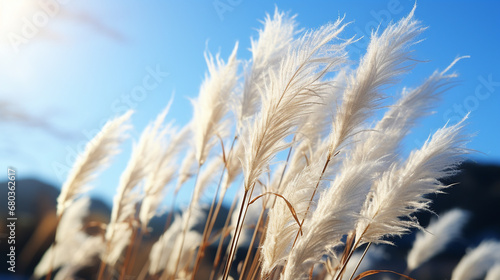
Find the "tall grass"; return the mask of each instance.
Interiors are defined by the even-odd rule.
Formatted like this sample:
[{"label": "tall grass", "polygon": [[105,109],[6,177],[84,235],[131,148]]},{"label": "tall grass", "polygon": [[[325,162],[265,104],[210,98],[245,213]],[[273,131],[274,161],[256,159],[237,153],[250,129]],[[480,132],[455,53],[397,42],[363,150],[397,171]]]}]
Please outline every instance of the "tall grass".
[{"label": "tall grass", "polygon": [[[283,279],[351,279],[358,266],[371,244],[390,243],[391,237],[404,235],[414,228],[421,228],[414,216],[414,212],[430,210],[429,194],[438,193],[449,186],[442,185],[438,179],[452,175],[466,152],[465,119],[458,123],[443,125],[421,146],[404,159],[399,153],[401,142],[421,117],[429,114],[442,93],[451,86],[456,76],[449,70],[459,59],[432,74],[419,86],[410,90],[404,89],[393,104],[386,106],[389,89],[418,64],[412,49],[425,29],[414,16],[415,8],[406,17],[372,33],[366,53],[357,63],[349,60],[349,45],[358,38],[345,38],[343,34],[347,24],[341,19],[314,30],[299,31],[294,17],[276,10],[274,16],[267,16],[257,39],[252,40],[252,58],[246,62],[237,59],[237,43],[227,61],[207,53],[208,72],[200,89],[199,97],[193,101],[193,120],[181,130],[164,123],[170,105],[143,132],[134,147],[129,161],[120,179],[109,224],[102,226],[101,237],[84,232],[83,216],[89,208],[84,188],[117,149],[130,113],[111,122],[78,160],[60,195],[57,208],[60,221],[56,240],[34,274],[50,278],[53,270],[57,279],[65,279],[83,267],[100,265],[95,277],[99,279]],[[148,231],[149,221],[158,213],[164,194],[176,197],[180,188],[192,188],[191,202],[181,215],[170,213],[163,233],[150,250],[148,261],[138,260],[140,245]],[[413,270],[436,252],[428,251],[434,242],[448,242],[449,238],[417,242],[409,258],[409,268]],[[227,190],[232,187],[238,190],[229,214],[221,215],[221,206]],[[382,271],[360,271],[358,278]],[[226,221],[221,229],[215,226],[216,220]],[[201,197],[210,197],[211,204],[206,205]],[[212,184],[218,185],[213,193],[207,191]],[[440,233],[447,234],[443,227],[434,226]],[[139,262],[141,273],[132,272]],[[446,217],[447,225],[456,220]],[[61,257],[71,252],[74,258]],[[207,247],[214,248],[208,255]]]}]

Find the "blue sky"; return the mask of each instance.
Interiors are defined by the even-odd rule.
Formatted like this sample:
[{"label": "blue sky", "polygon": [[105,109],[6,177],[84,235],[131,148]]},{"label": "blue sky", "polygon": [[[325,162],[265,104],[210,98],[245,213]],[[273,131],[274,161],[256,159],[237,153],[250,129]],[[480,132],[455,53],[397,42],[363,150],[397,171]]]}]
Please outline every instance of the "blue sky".
[{"label": "blue sky", "polygon": [[[28,121],[19,121],[6,118],[0,121],[3,133],[0,143],[0,165],[16,167],[20,178],[36,177],[57,185],[61,185],[66,174],[56,170],[54,166],[69,166],[77,152],[104,121],[114,116],[127,106],[135,110],[132,121],[135,127],[131,135],[136,139],[143,127],[165,107],[175,92],[175,99],[168,117],[180,126],[189,121],[192,113],[189,98],[195,98],[206,70],[203,52],[207,50],[226,58],[232,50],[235,42],[239,42],[238,58],[249,59],[250,36],[255,37],[266,13],[273,13],[275,6],[296,15],[300,27],[307,29],[316,28],[345,14],[345,22],[352,22],[344,34],[345,38],[358,34],[362,39],[350,49],[352,59],[357,59],[366,46],[366,40],[371,29],[406,16],[415,1],[399,0],[367,1],[255,1],[241,0],[193,1],[81,1],[61,0],[49,7],[42,7],[31,1],[0,0],[0,109],[26,116]],[[403,153],[418,147],[429,135],[448,121],[455,122],[470,110],[467,132],[477,134],[468,147],[476,151],[469,157],[477,162],[500,163],[499,129],[500,113],[500,32],[500,4],[496,1],[419,1],[415,16],[428,28],[421,37],[423,41],[415,46],[414,56],[422,61],[387,94],[392,95],[404,86],[415,87],[436,69],[444,70],[457,56],[470,55],[470,59],[461,60],[453,69],[459,76],[456,86],[443,95],[443,100],[436,106],[435,114],[424,119],[405,142]],[[92,195],[111,201],[121,173],[130,154],[131,140],[123,145],[123,153],[115,158],[111,167],[97,179]],[[154,71],[155,85],[140,98],[132,98],[132,90]]]}]

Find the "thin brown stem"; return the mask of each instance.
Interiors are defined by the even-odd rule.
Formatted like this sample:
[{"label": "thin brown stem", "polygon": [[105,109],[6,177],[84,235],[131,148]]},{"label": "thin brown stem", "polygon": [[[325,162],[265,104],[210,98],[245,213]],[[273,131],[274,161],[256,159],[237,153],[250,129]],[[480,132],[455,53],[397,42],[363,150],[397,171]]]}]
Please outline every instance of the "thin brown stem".
[{"label": "thin brown stem", "polygon": [[247,265],[251,255],[253,247],[257,234],[258,234],[260,225],[265,212],[265,207],[262,207],[261,212],[258,219],[255,230],[254,230],[250,244],[244,262],[240,275],[242,279],[246,270]]},{"label": "thin brown stem", "polygon": [[313,276],[314,268],[314,263],[311,267],[310,271],[309,272],[309,280],[312,280]]},{"label": "thin brown stem", "polygon": [[328,155],[324,166],[322,171],[319,177],[313,192],[309,201],[309,203],[303,218],[301,222],[300,221],[299,229],[297,232],[296,236],[292,245],[292,250],[296,243],[301,232],[300,229],[301,229],[309,211],[315,196],[323,177],[324,173],[325,173],[331,159],[330,155]]},{"label": "thin brown stem", "polygon": [[[170,211],[167,217],[164,227],[163,233],[166,232],[170,225],[175,211],[175,206],[176,200],[178,196],[178,191],[174,191],[172,204],[171,207]],[[165,249],[163,245],[161,248],[160,254],[160,258],[162,258],[165,253],[164,249]]]},{"label": "thin brown stem", "polygon": [[255,255],[250,269],[251,275],[252,276],[248,279],[254,279],[256,276],[259,270],[258,263],[259,265],[260,253],[262,251],[258,250],[257,249],[256,255]]},{"label": "thin brown stem", "polygon": [[175,279],[179,266],[181,257],[182,255],[182,248],[183,250],[186,235],[189,224],[188,222],[190,218],[196,192],[196,189],[198,181],[200,170],[203,164],[199,164],[197,169],[195,181],[194,186],[195,186],[193,192],[189,206],[189,207],[186,214],[187,215],[181,238],[179,253],[177,257],[174,273],[172,275],[172,279]]},{"label": "thin brown stem", "polygon": [[225,265],[225,269],[223,275],[222,280],[227,280],[229,275],[230,270],[235,253],[236,249],[239,239],[240,235],[249,205],[250,204],[246,203],[247,197],[251,198],[255,185],[254,183],[249,190],[245,189],[241,207],[239,213],[235,231],[231,245],[228,258]]},{"label": "thin brown stem", "polygon": [[[279,190],[283,181],[291,156],[293,148],[293,146],[290,146],[287,156],[284,168],[283,168],[277,188]],[[251,266],[250,270],[252,273],[250,279],[253,279],[256,275],[258,271],[259,270],[254,267],[258,265],[257,264],[259,259],[260,252],[258,249],[256,256],[255,256]],[[259,241],[259,243],[258,247],[260,247],[265,237],[265,231],[264,229],[268,227],[267,226],[269,222],[269,216],[266,216],[264,224],[263,223],[263,232]],[[273,208],[276,202],[276,199],[274,199],[271,208]],[[283,196],[282,198],[287,202],[285,203],[289,204],[289,203]],[[294,142],[296,138],[295,134],[292,142]],[[262,210],[261,212],[261,216],[263,214]],[[259,219],[261,218],[259,215]],[[264,212],[264,207],[263,210]]]},{"label": "thin brown stem", "polygon": [[141,270],[139,274],[138,275],[137,280],[144,280],[146,277],[147,276],[150,262],[149,258],[144,265],[143,265]]},{"label": "thin brown stem", "polygon": [[137,231],[133,226],[132,228],[132,234],[130,240],[131,244],[129,244],[126,254],[123,266],[120,273],[120,280],[124,280],[125,277],[127,273],[127,268],[130,264],[130,260],[132,253],[132,252],[134,245],[134,240],[137,236]]},{"label": "thin brown stem", "polygon": [[224,191],[221,196],[218,202],[217,203],[215,210],[213,214],[212,219],[208,228],[207,236],[210,237],[210,236],[212,232],[219,213],[222,206],[223,200],[225,196],[226,192]]},{"label": "thin brown stem", "polygon": [[106,264],[104,260],[102,258],[101,260],[100,267],[99,269],[98,278],[96,279],[101,280],[102,280],[103,275],[107,265]]},{"label": "thin brown stem", "polygon": [[[214,260],[212,269],[211,274],[209,279],[212,280],[215,275],[216,267],[217,269],[220,260],[220,256],[222,252],[222,248],[225,237],[225,234],[231,218],[231,215],[227,215],[225,223],[223,229],[222,227],[221,235],[219,243]],[[237,200],[237,196],[235,196],[231,205],[228,213],[232,213],[236,205]]]},{"label": "thin brown stem", "polygon": [[48,280],[50,280],[52,275],[54,262],[55,254],[55,248],[57,241],[56,239],[57,235],[57,229],[60,222],[64,213],[64,212],[59,215],[58,216],[56,221],[55,230],[54,240],[49,249],[49,250],[52,249],[52,253],[50,259],[49,271],[48,272],[45,279]]},{"label": "thin brown stem", "polygon": [[142,239],[144,235],[144,233],[147,229],[147,227],[145,225],[144,227],[140,229],[139,233],[135,241],[134,243],[133,241],[133,249],[129,266],[128,267],[126,272],[129,273],[131,273],[137,257],[138,251],[139,253],[141,242],[142,244]]},{"label": "thin brown stem", "polygon": [[233,257],[233,251],[235,248],[239,234],[240,223],[244,214],[243,216],[243,212],[245,208],[245,202],[247,198],[248,192],[249,191],[245,189],[244,194],[242,199],[242,203],[239,212],[237,222],[234,235],[232,239],[228,258],[226,262],[223,274],[222,280],[227,280],[229,273]]},{"label": "thin brown stem", "polygon": [[349,279],[350,280],[352,280],[356,271],[359,267],[366,254],[372,243],[370,242],[369,242],[362,255],[356,266],[351,275]]},{"label": "thin brown stem", "polygon": [[355,244],[350,248],[350,251],[348,256],[342,264],[341,270],[340,270],[338,275],[336,278],[336,280],[340,279],[340,278],[343,273],[344,269],[345,269],[347,264],[352,256],[354,252],[360,245],[360,243],[363,237],[367,231],[369,227],[369,226],[364,229],[364,230],[359,236],[355,236],[356,240]]},{"label": "thin brown stem", "polygon": [[[282,173],[280,177],[280,180],[277,187],[279,191],[280,188],[286,172],[286,170],[288,167],[289,162],[291,155],[293,147],[294,146],[290,146],[287,157],[284,168],[283,169]],[[296,136],[295,134],[294,137],[292,141],[292,143],[295,142]]]},{"label": "thin brown stem", "polygon": [[339,269],[336,279],[335,277],[335,280],[339,280],[342,276],[344,273],[345,267],[346,269],[347,264],[351,258],[358,243],[356,243],[352,250],[348,252],[348,256],[346,257],[344,262],[341,265],[340,271]]},{"label": "thin brown stem", "polygon": [[175,205],[178,195],[178,191],[174,191],[172,205],[171,204],[171,209],[167,217],[163,232],[165,232],[168,228],[170,225],[172,221],[173,215],[175,211]]},{"label": "thin brown stem", "polygon": [[[206,246],[206,243],[209,238],[219,210],[216,209],[216,214],[213,213],[217,197],[219,193],[222,182],[225,172],[227,168],[228,161],[232,154],[233,148],[237,137],[236,135],[233,139],[227,160],[226,158],[222,141],[221,142],[223,154],[224,167],[221,173],[218,183],[216,191],[213,198],[207,218],[207,222],[206,222],[202,237],[202,241],[197,253],[194,268],[192,274],[191,280],[194,280],[195,276],[200,264],[201,259],[204,255],[204,251]],[[221,202],[219,202],[216,208],[220,209]]]},{"label": "thin brown stem", "polygon": [[283,199],[287,205],[293,217],[297,223],[299,227],[299,233],[303,234],[302,233],[302,229],[301,224],[298,219],[298,217],[296,214],[296,212],[292,204],[283,196],[277,193],[270,192],[266,192],[260,195],[259,195],[249,202],[249,205],[252,204],[258,199],[264,196],[271,194]]},{"label": "thin brown stem", "polygon": [[196,273],[199,267],[200,263],[201,260],[204,255],[204,252],[209,235],[208,232],[210,227],[212,216],[214,209],[214,207],[221,183],[225,169],[225,166],[220,177],[219,183],[210,208],[205,225],[200,246],[196,255],[195,263],[194,268],[192,274],[191,280],[194,280],[195,276]]},{"label": "thin brown stem", "polygon": [[[301,229],[310,209],[312,202],[322,180],[324,173],[325,173],[331,159],[331,155],[329,153],[321,173],[319,177],[313,192],[309,201],[308,206],[305,212],[304,217],[300,223],[299,226],[299,230],[298,230],[291,248],[292,251],[296,243],[301,232]],[[337,152],[334,156],[338,154]],[[286,268],[286,263],[285,266]]]}]

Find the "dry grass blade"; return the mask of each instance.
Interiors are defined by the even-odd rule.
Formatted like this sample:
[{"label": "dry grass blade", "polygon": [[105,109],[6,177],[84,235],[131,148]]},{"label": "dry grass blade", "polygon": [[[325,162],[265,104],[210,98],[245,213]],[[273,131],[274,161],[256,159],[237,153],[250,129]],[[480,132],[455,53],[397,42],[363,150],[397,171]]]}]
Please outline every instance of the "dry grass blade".
[{"label": "dry grass blade", "polygon": [[339,266],[336,269],[340,268],[339,277],[341,278],[343,274],[345,271],[346,264],[348,263],[354,252],[355,233],[356,232],[352,231],[347,236],[344,249],[342,255],[342,256],[339,262]]},{"label": "dry grass blade", "polygon": [[359,280],[363,278],[368,276],[377,274],[382,273],[390,273],[398,275],[406,279],[411,280],[416,280],[406,275],[396,272],[389,270],[368,270],[370,271],[366,271],[358,275],[354,280]]},{"label": "dry grass blade", "polygon": [[272,194],[283,199],[283,200],[287,205],[293,217],[297,223],[298,224],[300,233],[303,234],[302,232],[302,228],[298,218],[295,210],[292,204],[283,196],[277,193],[271,192],[266,192],[260,195],[259,195],[249,202],[249,204],[253,204],[255,201],[264,196]]},{"label": "dry grass blade", "polygon": [[304,220],[307,216],[314,190],[321,172],[320,161],[317,161],[306,167],[290,182],[286,183],[281,194],[292,204],[299,221],[297,224],[287,205],[280,200],[276,201],[274,206],[269,213],[269,221],[266,232],[266,236],[262,246],[262,275],[269,273],[276,265],[284,265],[295,237],[299,237],[302,231],[302,225]]}]

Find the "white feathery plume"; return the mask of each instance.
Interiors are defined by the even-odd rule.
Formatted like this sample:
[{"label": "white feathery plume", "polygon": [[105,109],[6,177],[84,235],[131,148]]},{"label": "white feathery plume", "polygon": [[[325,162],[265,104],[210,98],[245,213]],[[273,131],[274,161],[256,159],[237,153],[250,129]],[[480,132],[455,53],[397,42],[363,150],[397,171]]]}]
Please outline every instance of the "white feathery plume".
[{"label": "white feathery plume", "polygon": [[311,97],[321,92],[330,83],[321,80],[326,74],[345,61],[345,47],[350,41],[337,45],[331,43],[346,26],[341,24],[341,19],[333,24],[328,24],[315,31],[308,32],[296,41],[297,48],[292,48],[282,62],[278,73],[270,73],[270,82],[263,95],[262,107],[260,112],[253,123],[249,128],[248,134],[243,138],[245,149],[245,157],[243,161],[243,167],[245,180],[244,185],[246,190],[251,189],[260,176],[266,169],[269,162],[275,154],[289,146],[284,140],[288,135],[292,134],[302,118],[311,112]]},{"label": "white feathery plume", "polygon": [[[280,194],[284,194],[286,188],[294,188],[305,185],[302,183],[292,183],[292,179],[298,181],[303,180],[309,185],[320,177],[319,172],[316,178],[312,178],[310,167],[306,172],[305,168],[311,164],[319,165],[319,162],[324,162],[325,149],[327,144],[324,140],[326,134],[330,127],[329,125],[333,117],[332,106],[338,98],[340,92],[343,88],[344,73],[342,70],[332,82],[331,87],[324,89],[325,93],[310,97],[317,100],[311,103],[312,112],[306,116],[298,128],[294,139],[295,145],[290,148],[293,152],[284,167],[285,171],[281,169],[274,183],[276,183],[272,190]],[[303,170],[306,174],[307,179],[296,179],[296,176],[303,176]],[[288,190],[289,195],[294,195],[295,190]],[[314,190],[307,187],[303,187],[310,190],[311,195]],[[316,166],[320,171],[323,166]],[[302,191],[299,196],[306,195]],[[288,215],[288,219],[292,219],[292,215]],[[300,200],[304,197],[298,199]]]},{"label": "white feathery plume", "polygon": [[291,17],[281,11],[280,13],[277,8],[272,19],[268,13],[263,23],[265,28],[259,30],[259,36],[258,40],[251,40],[252,63],[245,71],[245,77],[243,86],[242,95],[237,103],[235,111],[238,121],[238,129],[241,129],[246,119],[256,113],[260,100],[260,95],[269,81],[269,71],[276,71],[279,67],[282,58],[288,49],[296,32],[296,23],[293,16]]},{"label": "white feathery plume", "polygon": [[157,242],[153,246],[150,252],[150,259],[149,274],[154,275],[162,271],[166,266],[171,255],[173,245],[176,236],[180,235],[182,232],[182,222],[180,216],[176,215],[175,219],[166,232],[162,234]]},{"label": "white feathery plume", "polygon": [[[371,161],[374,163],[365,171],[376,176],[383,173],[388,165],[391,165],[396,159],[396,152],[401,141],[409,132],[411,128],[419,117],[427,114],[432,107],[433,103],[446,88],[452,78],[457,76],[454,74],[445,74],[461,57],[454,61],[442,72],[436,72],[432,75],[421,85],[415,89],[408,92],[404,92],[402,97],[386,112],[384,116],[376,125],[372,131],[358,135],[358,143],[355,144],[352,152],[347,162],[351,164],[358,164],[363,161]],[[370,195],[365,199],[364,208],[369,207],[371,203],[372,196]],[[357,232],[358,237],[363,233]]]},{"label": "white feathery plume", "polygon": [[71,260],[61,268],[56,275],[54,279],[59,280],[72,279],[79,270],[85,267],[91,266],[96,259],[94,257],[98,256],[101,252],[104,245],[103,240],[101,236],[87,236],[87,237],[78,249],[72,248],[70,253],[64,255],[67,259],[69,255]]},{"label": "white feathery plume", "polygon": [[[268,192],[278,193],[278,190],[282,175],[285,170],[287,163],[285,162],[280,162],[274,166],[273,170],[270,170],[270,174],[268,176],[268,183],[264,184],[263,189],[264,187],[263,191]],[[274,200],[274,196],[268,196],[266,199]]]},{"label": "white feathery plume", "polygon": [[[303,172],[309,172],[315,169],[322,170],[326,155],[328,151],[328,143],[327,139],[316,139],[314,142],[309,139],[303,139],[295,148],[288,165],[278,192],[280,194],[284,193],[284,189],[292,187],[303,186],[300,184],[293,184],[291,180],[297,180],[295,176],[304,176]],[[320,178],[321,174],[317,173],[318,177],[314,178],[305,179],[308,185],[318,182],[318,178]],[[324,171],[328,174],[334,169],[328,169]],[[289,190],[291,193],[293,196],[293,190]]]},{"label": "white feathery plume", "polygon": [[395,154],[401,141],[409,132],[418,118],[427,115],[438,99],[441,93],[445,91],[449,86],[452,78],[456,78],[457,74],[445,74],[461,58],[457,58],[442,72],[434,72],[425,82],[415,89],[408,91],[404,90],[400,99],[386,112],[384,116],[376,125],[373,130],[359,136],[360,140],[359,144],[355,146],[352,156],[356,162],[368,158],[379,159],[379,166],[374,166],[375,171],[382,172],[394,159]]},{"label": "white feathery plume", "polygon": [[195,149],[189,149],[185,155],[184,154],[184,158],[182,161],[178,172],[178,176],[177,185],[174,193],[178,193],[180,189],[186,181],[188,181],[195,173],[198,165],[196,161],[196,154],[194,150]]},{"label": "white feathery plume", "polygon": [[[176,264],[176,258],[180,253],[179,267],[184,268],[189,265],[190,261],[195,257],[196,250],[202,241],[202,235],[199,231],[191,230],[186,233],[184,241],[184,246],[181,247],[182,241],[181,243],[180,236],[174,243],[171,256],[176,256],[175,258],[171,258],[167,264],[166,270],[168,274],[173,274],[175,270]],[[193,270],[188,268],[187,270],[182,270],[182,272],[187,273]],[[188,277],[180,278],[181,279],[189,279]],[[179,276],[183,274],[180,272]],[[182,252],[179,251],[182,250]]]},{"label": "white feathery plume", "polygon": [[300,237],[289,255],[283,279],[302,279],[310,267],[315,263],[319,263],[323,255],[329,254],[331,249],[343,243],[340,239],[355,227],[356,215],[359,211],[371,184],[372,175],[365,172],[374,163],[370,162],[362,162],[361,164],[355,165],[344,165],[341,174],[335,178],[328,190],[323,192],[318,201],[316,210],[312,214],[310,218],[306,219],[302,228],[304,235]]},{"label": "white feathery plume", "polygon": [[464,256],[453,270],[451,280],[471,280],[480,278],[484,276],[488,270],[496,264],[500,263],[500,242],[488,240],[489,241],[484,241],[477,247],[467,252],[465,256]]},{"label": "white feathery plume", "polygon": [[[317,164],[313,164],[305,169],[288,184],[289,186],[283,189],[282,196],[289,202],[285,202],[283,198],[276,197],[274,206],[269,213],[269,222],[267,227],[265,240],[261,249],[262,267],[261,272],[263,276],[272,271],[275,266],[284,265],[295,237],[299,229],[298,223],[303,220],[308,212],[309,203],[322,167]],[[292,205],[296,215],[294,218],[290,208],[288,207],[288,203]]]},{"label": "white feathery plume", "polygon": [[[247,132],[242,131],[247,127],[243,125],[247,119],[255,114],[258,109],[261,99],[261,95],[269,81],[269,73],[277,71],[279,68],[281,60],[288,50],[291,43],[296,32],[296,24],[294,16],[290,17],[286,13],[280,12],[276,9],[272,19],[268,13],[264,21],[264,28],[259,30],[259,36],[258,40],[251,40],[252,63],[245,70],[245,77],[241,96],[238,96],[233,110],[237,118],[237,130],[240,135],[244,135]],[[242,171],[241,161],[244,157],[244,147],[242,141],[237,141],[232,152],[227,158],[227,170],[221,190],[220,197],[224,197],[225,193],[232,183]]]},{"label": "white feathery plume", "polygon": [[285,188],[289,187],[293,180],[302,173],[307,166],[310,157],[312,145],[308,140],[304,139],[295,146],[291,147],[292,150],[287,152],[292,152],[290,155],[289,160],[283,164],[280,168],[276,168],[275,175],[273,175],[273,180],[271,186],[272,191],[280,194],[284,194]]},{"label": "white feathery plume", "polygon": [[485,280],[496,280],[500,279],[500,260],[499,262],[493,266],[493,267],[489,269],[485,278]]},{"label": "white feathery plume", "polygon": [[205,56],[209,72],[201,86],[200,92],[197,100],[193,101],[194,108],[192,121],[196,154],[196,159],[201,166],[205,161],[213,144],[213,137],[220,134],[223,125],[222,121],[229,110],[228,103],[229,97],[237,81],[237,73],[238,63],[236,55],[238,44],[236,44],[228,60],[227,64],[217,56],[215,58],[209,54],[205,54]]},{"label": "white feathery plume", "polygon": [[[326,161],[328,164],[343,142],[354,134],[376,106],[381,97],[379,91],[381,86],[391,83],[398,74],[404,73],[403,63],[408,59],[408,46],[412,44],[414,39],[422,30],[418,22],[412,19],[414,10],[408,16],[397,23],[389,25],[380,36],[373,34],[366,54],[361,61],[357,71],[349,78],[342,102],[333,124],[333,129],[330,135],[328,151]],[[342,163],[341,170],[329,189],[320,197],[317,208],[311,217],[304,225],[304,236],[300,237],[296,245],[291,251],[284,274],[284,279],[298,279],[304,276],[304,271],[314,263],[319,262],[321,257],[336,246],[342,244],[341,238],[355,227],[356,216],[359,212],[369,190],[374,176],[372,170],[379,159],[371,157],[365,157],[360,160],[351,157]]]},{"label": "white feathery plume", "polygon": [[[393,163],[374,184],[370,197],[367,201],[368,205],[362,209],[361,218],[358,222],[356,229],[356,241],[361,244],[366,242],[381,243],[389,243],[383,237],[394,236],[400,236],[408,232],[411,227],[419,227],[418,222],[411,216],[415,211],[428,210],[430,200],[424,196],[433,193],[439,193],[445,186],[438,179],[450,176],[456,173],[455,168],[461,161],[463,155],[467,153],[462,132],[463,128],[463,123],[467,117],[460,122],[452,126],[446,126],[435,132],[431,139],[427,141],[420,150],[413,151],[404,164]],[[402,221],[401,218],[408,218]]]},{"label": "white feathery plume", "polygon": [[265,239],[262,248],[262,275],[264,275],[272,270],[275,266],[284,264],[296,235],[299,231],[299,222],[312,213],[308,209],[311,205],[311,199],[323,166],[328,148],[328,141],[319,141],[311,152],[309,144],[303,146],[304,141],[298,145],[289,163],[287,171],[284,175],[281,185],[277,193],[281,194],[293,207],[293,209],[299,221],[296,220],[286,202],[281,198],[274,198],[276,202],[273,208],[270,209],[269,215],[269,222],[266,231]]},{"label": "white feathery plume", "polygon": [[88,214],[90,203],[90,197],[82,197],[73,202],[64,212],[58,225],[56,233],[56,243],[47,250],[35,269],[34,276],[38,278],[49,273],[50,270],[54,270],[71,262],[68,256],[72,256],[74,250],[80,246],[87,237],[85,233],[81,231],[83,226],[83,220]]},{"label": "white feathery plume", "polygon": [[123,173],[121,174],[117,192],[113,200],[113,206],[110,221],[106,229],[105,238],[107,245],[102,257],[105,263],[113,265],[117,262],[123,250],[130,242],[130,238],[132,234],[132,228],[136,213],[136,206],[141,197],[138,188],[139,185],[153,169],[154,158],[157,158],[157,150],[151,147],[158,148],[158,143],[168,130],[162,129],[163,122],[168,110],[168,105],[165,110],[157,116],[156,120],[145,128],[140,137],[138,143],[134,145],[131,156]]},{"label": "white feathery plume", "polygon": [[221,188],[220,197],[224,196],[226,191],[241,173],[242,171],[241,161],[244,157],[245,153],[243,142],[237,140],[232,151],[227,157],[226,170],[223,183]]},{"label": "white feathery plume", "polygon": [[[173,223],[169,228],[152,247],[150,254],[150,259],[149,274],[153,275],[157,274],[166,269],[166,273],[169,275],[174,273],[177,260],[176,258],[180,255],[181,259],[179,263],[179,267],[184,267],[189,260],[189,253],[195,250],[202,238],[201,234],[193,230],[193,227],[202,221],[204,217],[204,213],[201,209],[193,208],[191,215],[188,221],[186,211],[181,217],[177,215]],[[185,243],[182,249],[182,253],[179,254],[182,232],[185,226],[188,230],[185,239]]]},{"label": "white feathery plume", "polygon": [[460,232],[470,216],[470,212],[460,209],[453,209],[443,215],[437,220],[431,222],[425,230],[418,233],[412,248],[409,253],[407,258],[408,270],[412,271],[419,266],[433,257],[446,247],[448,243],[459,236]]},{"label": "white feathery plume", "polygon": [[208,162],[206,167],[200,172],[199,178],[195,187],[192,202],[190,203],[199,203],[200,198],[208,187],[213,184],[216,176],[219,177],[224,165],[222,159],[219,157],[215,157]]},{"label": "white feathery plume", "polygon": [[[147,175],[144,187],[144,199],[142,200],[139,215],[139,219],[143,227],[147,226],[151,218],[155,216],[157,209],[164,197],[166,185],[170,183],[175,177],[177,168],[176,162],[178,155],[182,150],[183,144],[186,140],[189,128],[187,125],[182,130],[176,133],[175,131],[165,128],[165,134],[173,135],[168,143],[164,143],[159,138],[156,144],[160,145],[157,149],[161,150],[154,159],[154,170]],[[149,149],[153,150],[156,148],[152,147]]]},{"label": "white feathery plume", "polygon": [[[332,109],[336,99],[338,99],[340,92],[343,88],[344,73],[342,70],[332,82],[332,86],[324,89],[324,93],[317,96],[312,96],[312,105],[311,103],[312,112],[303,119],[302,123],[300,123],[294,138],[294,146],[290,148],[292,151],[290,158],[285,165],[285,171],[281,170],[279,176],[273,191],[283,194],[286,187],[295,186],[290,182],[305,169],[308,164],[315,163],[317,159],[322,158],[326,151],[319,149],[324,149],[326,144],[324,139],[329,131],[331,121],[333,117],[333,113]],[[319,178],[320,174],[318,172],[318,178],[308,178],[312,180]],[[322,166],[316,166],[321,170]]]},{"label": "white feathery plume", "polygon": [[65,209],[71,205],[76,197],[88,189],[88,184],[103,170],[108,166],[113,156],[119,153],[118,147],[126,137],[125,132],[131,127],[127,122],[133,111],[128,112],[119,117],[107,122],[99,133],[86,145],[85,150],[76,160],[70,172],[68,177],[62,186],[60,194],[57,199],[57,215],[61,216]]},{"label": "white feathery plume", "polygon": [[416,6],[414,7],[407,17],[401,19],[398,23],[389,25],[379,37],[376,33],[372,33],[370,42],[366,54],[361,61],[355,73],[348,77],[347,87],[343,96],[342,103],[339,109],[332,125],[332,132],[330,136],[330,146],[328,155],[331,157],[337,153],[345,141],[357,132],[360,126],[374,110],[377,106],[382,97],[380,91],[382,87],[395,82],[396,76],[405,73],[409,67],[401,64],[408,61],[409,55],[408,47],[414,43],[414,38],[424,30],[421,26],[419,21],[414,20],[413,17]]},{"label": "white feathery plume", "polygon": [[325,75],[333,70],[345,61],[345,48],[351,41],[336,45],[331,43],[343,30],[346,25],[341,24],[342,20],[338,19],[335,23],[326,25],[315,31],[309,31],[296,41],[296,48],[292,48],[282,62],[278,74],[270,73],[270,85],[263,96],[262,109],[249,130],[249,138],[245,140],[245,156],[243,163],[245,193],[253,189],[254,185],[276,153],[290,146],[283,140],[288,136],[293,133],[295,128],[301,123],[303,118],[312,112],[311,104],[315,101],[315,97],[331,86],[331,81],[322,81]]},{"label": "white feathery plume", "polygon": [[[125,248],[130,244],[133,231],[132,227],[129,223],[121,222],[109,224],[106,233],[109,237],[106,240],[105,250],[102,251],[101,259],[107,264],[114,266],[120,259]],[[112,234],[107,234],[108,232],[112,232]],[[133,207],[132,211],[127,211],[133,213]]]},{"label": "white feathery plume", "polygon": [[309,149],[313,149],[319,141],[323,139],[330,134],[332,120],[334,119],[335,114],[334,109],[334,105],[338,103],[343,94],[346,89],[346,71],[342,70],[331,80],[329,87],[323,89],[325,93],[321,93],[313,97],[312,104],[311,103],[312,112],[303,121],[298,127],[296,135],[296,141],[300,143],[299,145],[307,145]]}]

